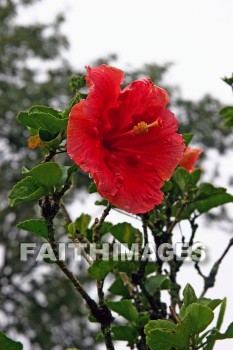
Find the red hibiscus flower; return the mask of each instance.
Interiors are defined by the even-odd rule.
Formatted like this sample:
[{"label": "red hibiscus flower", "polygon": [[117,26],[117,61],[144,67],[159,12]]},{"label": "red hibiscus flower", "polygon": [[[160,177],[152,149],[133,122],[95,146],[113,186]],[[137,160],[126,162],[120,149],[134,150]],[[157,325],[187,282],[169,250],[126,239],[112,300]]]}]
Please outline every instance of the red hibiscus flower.
[{"label": "red hibiscus flower", "polygon": [[168,103],[168,95],[166,91],[154,85],[150,79],[142,79],[135,81],[121,91],[120,86],[123,80],[123,72],[113,67],[102,65],[95,68],[86,67],[88,72],[86,79],[90,92],[87,98],[74,106],[71,111],[68,127],[67,150],[70,157],[85,171],[91,173],[96,183],[100,195],[119,208],[135,214],[147,212],[163,201],[163,194],[160,189],[163,185],[165,180],[169,179],[183,155],[184,147],[182,136],[176,133],[178,123],[173,113],[165,108]]},{"label": "red hibiscus flower", "polygon": [[187,147],[181,160],[179,164],[179,165],[187,170],[187,171],[192,172],[195,168],[194,169],[194,164],[196,163],[199,158],[200,155],[203,151],[203,149],[199,149],[188,147]]}]

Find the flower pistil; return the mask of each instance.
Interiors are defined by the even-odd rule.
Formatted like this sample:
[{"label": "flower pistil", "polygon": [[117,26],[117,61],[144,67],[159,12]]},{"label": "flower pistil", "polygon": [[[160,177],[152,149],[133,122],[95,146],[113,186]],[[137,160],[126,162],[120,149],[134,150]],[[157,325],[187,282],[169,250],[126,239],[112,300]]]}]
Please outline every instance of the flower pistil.
[{"label": "flower pistil", "polygon": [[157,118],[153,123],[149,124],[143,121],[139,122],[138,124],[134,126],[132,131],[129,133],[132,133],[134,135],[144,134],[148,132],[149,128],[156,126],[157,126],[161,127],[163,124],[164,123],[162,119],[161,118]]}]

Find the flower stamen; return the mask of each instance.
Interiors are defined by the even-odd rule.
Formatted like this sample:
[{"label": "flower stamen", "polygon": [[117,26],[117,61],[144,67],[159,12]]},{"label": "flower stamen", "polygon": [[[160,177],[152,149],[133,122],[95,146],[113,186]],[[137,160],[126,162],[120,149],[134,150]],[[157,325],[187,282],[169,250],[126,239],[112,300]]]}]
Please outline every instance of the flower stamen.
[{"label": "flower stamen", "polygon": [[159,116],[153,123],[149,124],[143,121],[139,122],[138,124],[133,127],[132,134],[135,135],[144,134],[148,132],[149,128],[156,126],[162,127],[161,126],[165,123],[164,122]]}]

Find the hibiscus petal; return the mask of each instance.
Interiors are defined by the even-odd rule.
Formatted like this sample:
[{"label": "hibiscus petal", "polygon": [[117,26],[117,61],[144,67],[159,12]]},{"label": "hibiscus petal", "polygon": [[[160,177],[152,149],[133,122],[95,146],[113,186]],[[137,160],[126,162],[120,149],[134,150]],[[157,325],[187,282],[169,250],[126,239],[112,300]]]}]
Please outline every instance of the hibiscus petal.
[{"label": "hibiscus petal", "polygon": [[[107,199],[116,206],[132,213],[142,213],[150,210],[162,202],[163,194],[160,189],[163,186],[164,180],[168,180],[177,166],[182,156],[184,149],[183,139],[181,135],[173,134],[153,142],[141,144],[138,148],[128,140],[128,148],[110,149],[105,151],[105,164],[99,173],[94,176],[97,183],[98,190],[102,197]],[[147,135],[138,135],[142,137]]]},{"label": "hibiscus petal", "polygon": [[89,118],[84,112],[85,100],[84,100],[74,106],[71,111],[68,125],[67,146],[67,153],[84,171],[91,172],[99,170],[101,168],[101,164],[103,157],[103,153],[101,145],[101,139],[98,132],[95,121]]},{"label": "hibiscus petal", "polygon": [[131,167],[122,159],[119,165],[118,161],[102,168],[100,172],[94,174],[94,178],[96,182],[98,190],[101,196],[109,201],[116,206],[121,209],[135,214],[148,212],[149,211],[162,202],[163,198],[163,194],[160,188],[163,184],[163,182],[154,171],[153,173],[150,168],[141,164],[140,167]]},{"label": "hibiscus petal", "polygon": [[159,110],[164,110],[165,106],[168,104],[169,100],[168,94],[165,90],[154,85],[150,79],[140,79],[128,85],[125,89],[121,91],[118,100],[117,112],[114,110],[109,112],[109,121],[111,125],[111,130],[114,132],[122,130],[127,130],[128,127],[132,127],[132,123],[136,123],[138,121],[154,121],[157,114]]},{"label": "hibiscus petal", "polygon": [[103,126],[107,121],[107,116],[109,109],[115,106],[118,96],[120,92],[120,86],[123,81],[124,76],[124,72],[114,67],[109,67],[105,65],[103,65],[94,68],[86,67],[88,73],[86,77],[87,84],[90,90],[90,92],[86,100],[85,106],[84,108],[86,115],[93,119],[98,119]]}]

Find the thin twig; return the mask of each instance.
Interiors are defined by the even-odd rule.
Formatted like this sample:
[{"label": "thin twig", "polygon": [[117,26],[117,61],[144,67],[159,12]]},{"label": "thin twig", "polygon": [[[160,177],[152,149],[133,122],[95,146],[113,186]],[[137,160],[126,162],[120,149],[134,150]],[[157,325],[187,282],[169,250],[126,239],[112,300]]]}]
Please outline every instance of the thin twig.
[{"label": "thin twig", "polygon": [[172,307],[174,306],[169,306],[170,311],[173,317],[177,324],[178,323],[179,325],[180,321],[180,320],[174,308]]},{"label": "thin twig", "polygon": [[[99,244],[100,242],[100,230],[104,222],[112,207],[112,206],[109,202],[103,213],[100,219],[96,218],[95,223],[93,227],[93,242]],[[112,341],[111,322],[113,321],[113,317],[106,322],[102,322],[101,325],[101,329],[104,336],[105,342],[105,343],[107,350],[114,350],[113,339]],[[99,307],[102,312],[107,314],[111,314],[111,312],[105,302],[104,289],[103,291],[104,280],[100,281],[97,280],[97,290],[99,302]],[[96,261],[99,259],[99,255],[97,253],[96,260]]]},{"label": "thin twig", "polygon": [[172,232],[177,223],[179,222],[180,216],[181,215],[184,208],[187,203],[187,196],[185,196],[182,201],[181,206],[177,211],[176,214],[175,218],[171,223],[169,227],[167,228],[166,232],[168,235],[172,234]]},{"label": "thin twig", "polygon": [[50,161],[56,154],[56,149],[52,150],[50,150],[48,154],[47,154],[42,162],[42,164]]},{"label": "thin twig", "polygon": [[112,207],[112,204],[110,203],[109,202],[107,206],[104,210],[102,215],[100,219],[96,218],[95,221],[93,229],[93,241],[94,243],[98,243],[99,241],[100,230],[104,222],[110,211]]},{"label": "thin twig", "polygon": [[208,289],[213,287],[215,283],[216,277],[217,274],[221,263],[228,252],[233,245],[233,238],[229,241],[228,245],[221,256],[214,264],[208,276],[204,276],[201,272],[199,267],[197,263],[196,262],[195,267],[204,280],[204,288],[201,294],[201,297],[203,297],[206,293]]}]

